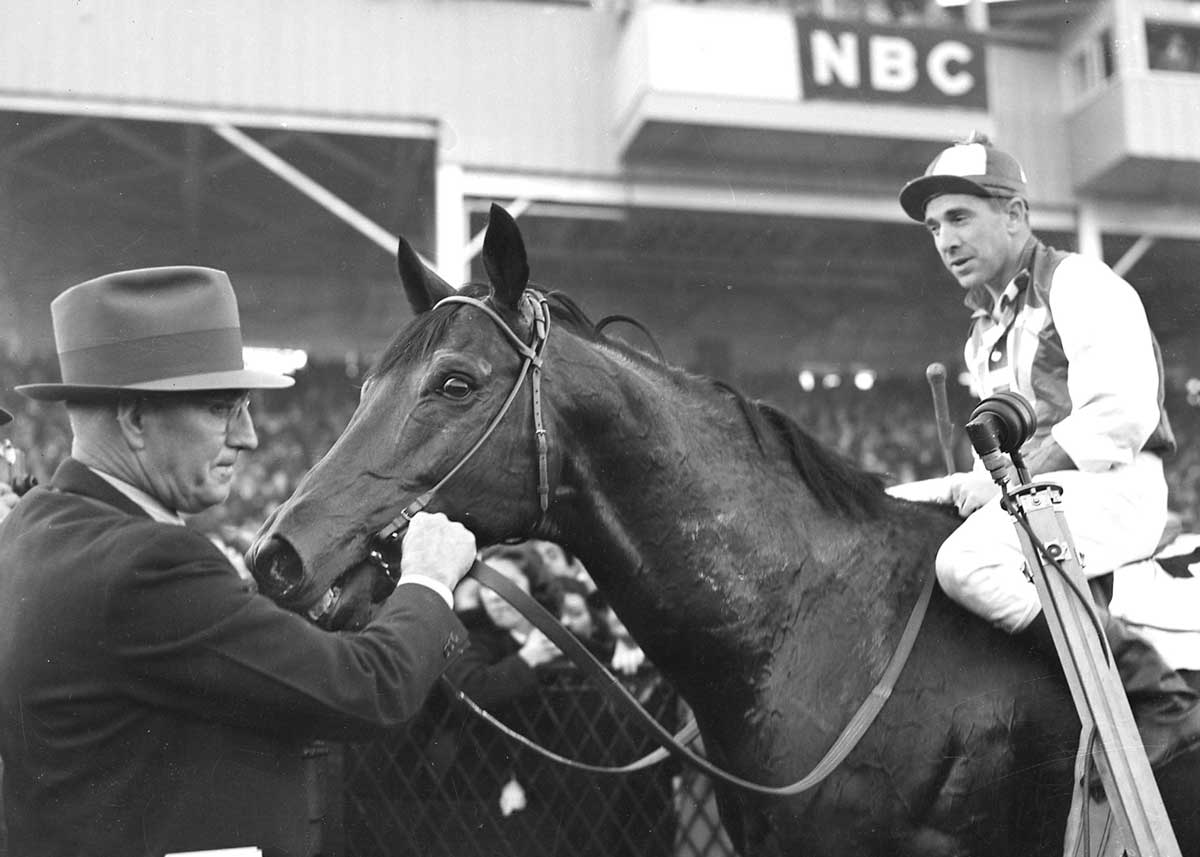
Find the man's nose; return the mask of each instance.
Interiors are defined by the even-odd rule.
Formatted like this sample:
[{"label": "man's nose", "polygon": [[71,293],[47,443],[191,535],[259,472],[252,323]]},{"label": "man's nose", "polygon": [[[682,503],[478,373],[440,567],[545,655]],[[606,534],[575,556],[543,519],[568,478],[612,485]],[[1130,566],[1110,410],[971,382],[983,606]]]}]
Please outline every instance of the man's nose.
[{"label": "man's nose", "polygon": [[943,254],[958,245],[959,241],[956,230],[951,227],[943,227],[937,231],[934,239],[936,248]]},{"label": "man's nose", "polygon": [[240,449],[255,450],[258,445],[258,439],[250,412],[248,408],[240,408],[235,414],[229,429],[227,441],[230,446]]}]

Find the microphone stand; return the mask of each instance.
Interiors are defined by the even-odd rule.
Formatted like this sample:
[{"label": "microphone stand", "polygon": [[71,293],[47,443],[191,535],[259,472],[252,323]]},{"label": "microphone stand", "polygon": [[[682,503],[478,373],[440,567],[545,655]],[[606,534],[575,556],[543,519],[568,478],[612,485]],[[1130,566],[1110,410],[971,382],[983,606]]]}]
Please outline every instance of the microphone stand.
[{"label": "microphone stand", "polygon": [[[1092,754],[1112,812],[1126,845],[1142,857],[1178,857],[1180,851],[1117,671],[1062,509],[1062,487],[1050,482],[1033,483],[1018,450],[1036,428],[1036,416],[1027,402],[1014,393],[1002,393],[981,402],[964,428],[975,450],[1003,493],[1004,509],[1012,516],[1026,559],[1026,573],[1035,585],[1082,724],[1081,746],[1095,745]],[[1009,491],[1010,461],[1020,483]]]}]

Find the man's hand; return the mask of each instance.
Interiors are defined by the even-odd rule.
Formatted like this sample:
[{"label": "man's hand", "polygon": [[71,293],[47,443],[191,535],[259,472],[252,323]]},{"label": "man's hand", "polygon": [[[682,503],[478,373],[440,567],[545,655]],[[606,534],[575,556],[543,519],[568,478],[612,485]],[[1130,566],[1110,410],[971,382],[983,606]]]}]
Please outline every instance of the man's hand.
[{"label": "man's hand", "polygon": [[476,557],[476,542],[473,534],[459,523],[451,521],[441,513],[418,513],[412,518],[402,543],[401,578],[407,572],[422,575],[444,583],[451,592],[471,567]]},{"label": "man's hand", "polygon": [[950,490],[950,497],[961,517],[965,518],[1000,494],[1000,490],[988,473],[974,470],[952,474],[947,479]]},{"label": "man's hand", "polygon": [[553,660],[562,654],[559,648],[540,630],[535,628],[530,633],[526,641],[518,652],[518,656],[524,660],[530,667],[535,667]]},{"label": "man's hand", "polygon": [[19,499],[18,495],[7,482],[0,482],[0,520],[4,519],[15,505]]}]

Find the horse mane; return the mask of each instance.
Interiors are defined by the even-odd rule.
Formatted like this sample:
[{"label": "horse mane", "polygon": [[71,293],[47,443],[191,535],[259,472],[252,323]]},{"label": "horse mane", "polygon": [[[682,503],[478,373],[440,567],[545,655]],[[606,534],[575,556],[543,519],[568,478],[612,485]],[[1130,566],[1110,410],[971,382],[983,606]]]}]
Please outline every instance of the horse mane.
[{"label": "horse mane", "polygon": [[[773,437],[782,444],[791,463],[823,509],[856,519],[873,519],[882,512],[885,495],[879,477],[860,468],[820,443],[791,417],[767,402],[751,399],[727,383],[660,362],[639,349],[604,335],[573,299],[558,291],[544,292],[552,318],[586,340],[617,349],[628,358],[663,373],[678,383],[703,384],[734,400],[743,416],[760,452],[765,455],[767,437]],[[400,363],[424,359],[443,338],[455,308],[419,314],[396,336],[371,370],[368,377],[385,374]],[[471,283],[460,292],[483,300],[490,295],[490,286]]]},{"label": "horse mane", "polygon": [[656,367],[678,381],[699,381],[732,398],[739,408],[761,453],[766,454],[766,437],[772,436],[782,443],[790,461],[823,509],[857,519],[873,519],[882,513],[885,495],[880,477],[862,469],[820,443],[791,417],[768,402],[750,399],[728,383],[706,376],[693,374],[654,359],[642,351],[603,335],[573,300],[560,292],[545,293],[552,316],[588,340],[618,348],[627,356],[645,365]]}]

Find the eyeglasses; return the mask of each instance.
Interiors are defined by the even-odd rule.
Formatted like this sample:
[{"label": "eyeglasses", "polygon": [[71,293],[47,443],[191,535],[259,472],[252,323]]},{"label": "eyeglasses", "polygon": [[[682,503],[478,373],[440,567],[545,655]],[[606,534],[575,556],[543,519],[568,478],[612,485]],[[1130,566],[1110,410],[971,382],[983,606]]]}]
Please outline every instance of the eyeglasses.
[{"label": "eyeglasses", "polygon": [[248,417],[250,404],[250,393],[245,393],[235,397],[223,396],[216,396],[203,399],[201,404],[214,418],[223,422],[227,433],[232,431],[235,424],[244,416]]}]

